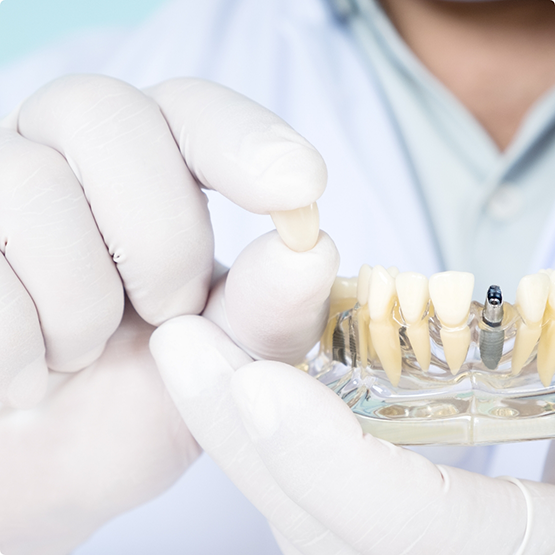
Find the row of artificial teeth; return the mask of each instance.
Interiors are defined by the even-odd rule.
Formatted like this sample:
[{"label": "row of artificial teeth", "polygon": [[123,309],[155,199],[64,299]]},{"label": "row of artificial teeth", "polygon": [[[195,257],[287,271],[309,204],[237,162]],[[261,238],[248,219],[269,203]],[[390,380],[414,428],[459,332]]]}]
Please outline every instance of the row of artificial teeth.
[{"label": "row of artificial teeth", "polygon": [[[428,370],[431,359],[429,329],[428,325],[430,300],[434,311],[441,324],[440,335],[447,364],[454,375],[458,372],[466,359],[471,337],[468,321],[474,285],[474,277],[471,273],[450,271],[434,274],[430,278],[415,272],[400,273],[394,266],[386,270],[381,266],[371,267],[363,264],[356,280],[344,280],[336,284],[335,300],[348,297],[356,297],[361,308],[358,312],[359,344],[363,367],[367,365],[366,355],[377,356],[392,385],[397,386],[401,377],[402,355],[399,334],[399,323],[394,319],[393,307],[398,302],[414,354],[421,368]],[[545,386],[549,385],[555,371],[555,271],[543,270],[536,274],[525,276],[519,283],[516,298],[516,307],[522,319],[518,327],[512,357],[512,372],[517,375],[529,358],[534,348],[538,344],[537,366],[540,379]]]}]

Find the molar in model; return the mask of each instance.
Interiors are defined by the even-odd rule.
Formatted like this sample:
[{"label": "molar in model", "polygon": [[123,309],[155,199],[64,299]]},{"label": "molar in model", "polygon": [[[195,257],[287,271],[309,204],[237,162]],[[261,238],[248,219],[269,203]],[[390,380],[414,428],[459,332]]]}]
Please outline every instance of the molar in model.
[{"label": "molar in model", "polygon": [[330,294],[330,315],[350,309],[355,305],[357,297],[357,278],[349,278],[337,276],[333,284]]}]

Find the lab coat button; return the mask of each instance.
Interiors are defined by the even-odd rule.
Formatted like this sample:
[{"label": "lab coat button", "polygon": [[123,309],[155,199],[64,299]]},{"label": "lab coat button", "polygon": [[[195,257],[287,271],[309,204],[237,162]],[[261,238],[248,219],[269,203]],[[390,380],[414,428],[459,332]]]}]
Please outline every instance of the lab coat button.
[{"label": "lab coat button", "polygon": [[499,187],[492,195],[489,200],[486,207],[487,212],[490,217],[495,220],[501,222],[507,221],[516,217],[521,211],[524,205],[524,200],[521,192],[516,186],[509,184],[504,184]]}]

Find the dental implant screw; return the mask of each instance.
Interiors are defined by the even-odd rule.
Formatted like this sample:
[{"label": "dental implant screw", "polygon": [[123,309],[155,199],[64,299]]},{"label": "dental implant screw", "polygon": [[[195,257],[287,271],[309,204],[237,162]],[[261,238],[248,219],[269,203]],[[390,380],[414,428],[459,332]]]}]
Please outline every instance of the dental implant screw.
[{"label": "dental implant screw", "polygon": [[488,327],[480,330],[480,343],[479,347],[482,361],[488,369],[495,370],[498,366],[503,353],[504,335],[504,331],[501,327],[504,313],[502,293],[500,287],[496,285],[491,285],[488,290],[482,313],[482,322]]}]

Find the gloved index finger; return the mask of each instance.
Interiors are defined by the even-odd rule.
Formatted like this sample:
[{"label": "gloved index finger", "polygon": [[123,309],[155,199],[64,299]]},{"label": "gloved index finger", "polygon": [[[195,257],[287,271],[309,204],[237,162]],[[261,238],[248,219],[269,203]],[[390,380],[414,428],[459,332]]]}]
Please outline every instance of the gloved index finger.
[{"label": "gloved index finger", "polygon": [[189,172],[178,150],[165,120],[155,102],[133,87],[116,79],[100,76],[69,76],[52,82],[35,93],[22,104],[18,116],[18,131],[32,141],[48,145],[63,154],[82,186],[100,232],[123,280],[127,294],[142,318],[155,325],[179,314],[199,312],[204,307],[213,265],[213,235],[210,223],[206,198]]},{"label": "gloved index finger", "polygon": [[302,251],[310,249],[317,241],[319,222],[315,202],[323,193],[327,180],[327,169],[321,156],[312,145],[275,114],[240,94],[220,85],[199,79],[181,78],[164,82],[146,91],[158,104],[167,121],[189,169],[203,186],[216,190],[243,208],[258,214],[271,214],[282,238],[292,249]]}]

